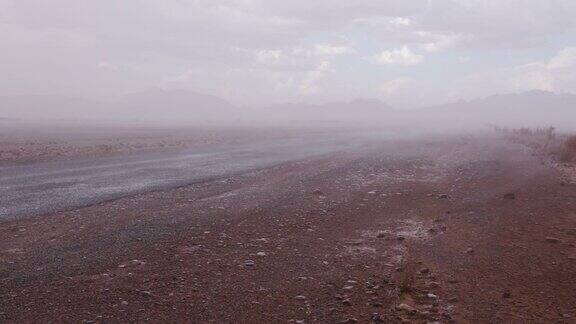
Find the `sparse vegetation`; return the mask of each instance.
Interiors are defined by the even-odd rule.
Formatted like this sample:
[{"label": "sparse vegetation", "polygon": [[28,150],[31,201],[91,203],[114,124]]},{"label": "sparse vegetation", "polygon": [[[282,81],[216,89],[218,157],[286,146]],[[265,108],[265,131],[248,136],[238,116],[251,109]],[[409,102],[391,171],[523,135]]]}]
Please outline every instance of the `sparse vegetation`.
[{"label": "sparse vegetation", "polygon": [[402,296],[414,292],[415,286],[417,268],[417,264],[413,260],[406,256],[402,261],[400,269],[401,271],[398,273],[395,281],[398,288],[399,295]]},{"label": "sparse vegetation", "polygon": [[559,134],[554,127],[538,128],[533,129],[525,127],[524,128],[512,129],[494,126],[494,130],[505,135],[508,138],[518,143],[528,146],[551,157],[558,162],[567,163],[576,161],[576,135]]},{"label": "sparse vegetation", "polygon": [[572,162],[576,160],[576,135],[572,135],[568,137],[567,137],[564,143],[560,153],[560,161],[563,162]]}]

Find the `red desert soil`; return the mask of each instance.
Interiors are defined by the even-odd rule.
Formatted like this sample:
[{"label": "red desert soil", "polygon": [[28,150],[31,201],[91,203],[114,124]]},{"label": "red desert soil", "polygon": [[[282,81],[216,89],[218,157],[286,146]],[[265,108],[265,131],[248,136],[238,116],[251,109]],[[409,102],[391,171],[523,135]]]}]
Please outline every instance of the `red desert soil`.
[{"label": "red desert soil", "polygon": [[106,322],[323,323],[436,322],[481,323],[576,322],[576,185],[523,146],[491,138],[471,137],[451,140],[389,142],[365,152],[333,154],[168,191],[159,191],[65,212],[0,223],[0,322]]}]

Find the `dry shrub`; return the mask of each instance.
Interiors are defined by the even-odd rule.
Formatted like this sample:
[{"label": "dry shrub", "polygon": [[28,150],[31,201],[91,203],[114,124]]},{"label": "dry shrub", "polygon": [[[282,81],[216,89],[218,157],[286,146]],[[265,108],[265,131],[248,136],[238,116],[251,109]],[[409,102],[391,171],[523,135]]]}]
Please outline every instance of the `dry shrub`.
[{"label": "dry shrub", "polygon": [[416,279],[417,265],[412,259],[406,258],[402,261],[401,270],[396,277],[396,283],[399,290],[400,295],[410,294],[414,291]]},{"label": "dry shrub", "polygon": [[573,135],[568,137],[564,143],[561,154],[560,158],[562,162],[571,162],[575,160],[576,160],[576,135]]}]

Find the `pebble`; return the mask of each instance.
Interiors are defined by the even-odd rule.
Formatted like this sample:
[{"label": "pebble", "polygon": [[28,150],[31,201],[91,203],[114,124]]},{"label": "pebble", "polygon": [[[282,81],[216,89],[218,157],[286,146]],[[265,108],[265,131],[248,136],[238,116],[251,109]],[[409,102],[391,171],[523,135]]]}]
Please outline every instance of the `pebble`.
[{"label": "pebble", "polygon": [[256,255],[262,257],[266,256],[268,255],[264,252],[259,252],[257,253],[256,254]]},{"label": "pebble", "polygon": [[403,303],[396,306],[397,311],[398,310],[401,310],[409,312],[413,312],[417,311],[411,306]]},{"label": "pebble", "polygon": [[429,283],[428,286],[430,288],[438,288],[440,286],[439,283],[433,281]]},{"label": "pebble", "polygon": [[314,195],[323,196],[324,194],[324,192],[320,191],[322,190],[317,189],[312,192]]},{"label": "pebble", "polygon": [[383,318],[377,313],[374,313],[371,318],[372,320],[372,322],[377,323],[383,323],[385,322]]},{"label": "pebble", "polygon": [[561,242],[560,239],[553,237],[547,237],[546,240],[548,243],[559,243]]},{"label": "pebble", "polygon": [[256,263],[252,260],[246,260],[244,263],[245,266],[254,266],[255,264]]},{"label": "pebble", "polygon": [[306,297],[302,295],[297,295],[299,296],[295,296],[294,299],[299,300],[306,300]]},{"label": "pebble", "polygon": [[468,248],[465,252],[466,254],[470,254],[474,253],[474,249],[470,248]]},{"label": "pebble", "polygon": [[508,193],[504,195],[503,198],[508,200],[512,200],[516,199],[516,195],[513,193]]},{"label": "pebble", "polygon": [[141,294],[147,297],[152,297],[153,295],[151,291],[141,291]]}]

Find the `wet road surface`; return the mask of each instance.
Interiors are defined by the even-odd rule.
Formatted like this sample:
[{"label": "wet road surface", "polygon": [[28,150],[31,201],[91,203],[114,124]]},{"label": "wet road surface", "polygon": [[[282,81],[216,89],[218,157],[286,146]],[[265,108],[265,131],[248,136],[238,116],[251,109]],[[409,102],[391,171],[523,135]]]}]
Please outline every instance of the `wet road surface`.
[{"label": "wet road surface", "polygon": [[153,190],[172,188],[274,165],[280,163],[362,146],[370,136],[364,135],[358,136],[335,136],[330,138],[281,140],[256,144],[229,146],[164,153],[151,153],[89,159],[63,161],[16,166],[0,167],[0,219],[11,219],[71,209]]}]

